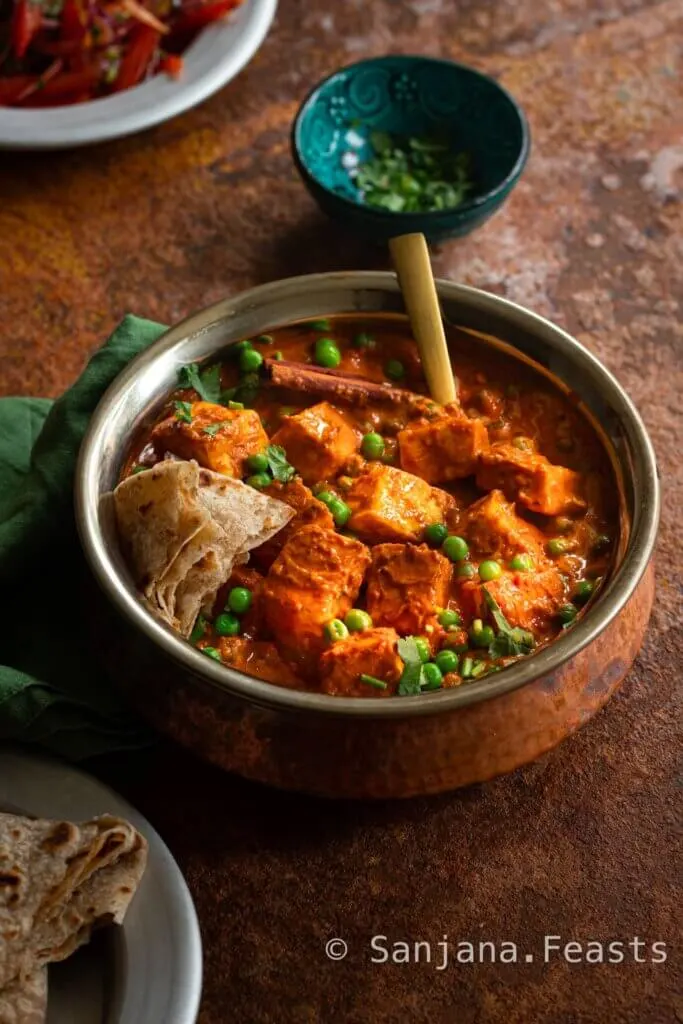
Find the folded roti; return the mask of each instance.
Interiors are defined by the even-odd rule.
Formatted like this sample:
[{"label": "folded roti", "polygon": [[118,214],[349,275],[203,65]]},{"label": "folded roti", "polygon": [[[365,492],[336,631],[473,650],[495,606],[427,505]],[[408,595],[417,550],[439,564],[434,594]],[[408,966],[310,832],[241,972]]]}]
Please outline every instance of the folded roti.
[{"label": "folded roti", "polygon": [[22,981],[17,979],[0,991],[0,1024],[44,1024],[47,1012],[47,999],[48,993],[47,968],[43,967],[31,974]]},{"label": "folded roti", "polygon": [[265,495],[240,481],[200,467],[193,461],[166,460],[149,470],[126,478],[114,490],[114,503],[122,547],[136,582],[151,609],[164,621],[187,638],[200,611],[210,611],[220,588],[230,577],[233,567],[246,561],[250,550],[263,544],[283,528],[296,513],[288,504]]},{"label": "folded roti", "polygon": [[61,821],[33,820],[10,814],[0,814],[0,992],[16,980],[21,985],[47,963],[63,960],[89,939],[93,928],[108,923],[121,923],[144,871],[147,853],[147,842],[129,823],[108,814],[80,824]]}]

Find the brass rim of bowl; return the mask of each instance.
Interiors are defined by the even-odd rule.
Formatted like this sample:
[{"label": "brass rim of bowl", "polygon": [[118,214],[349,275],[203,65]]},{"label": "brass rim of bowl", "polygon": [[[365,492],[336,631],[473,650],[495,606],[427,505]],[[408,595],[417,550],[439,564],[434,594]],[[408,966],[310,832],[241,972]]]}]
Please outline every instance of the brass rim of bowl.
[{"label": "brass rim of bowl", "polygon": [[[418,217],[434,223],[468,211],[475,210],[497,196],[519,177],[528,159],[531,143],[529,125],[520,104],[504,86],[490,76],[474,68],[460,62],[414,54],[401,54],[363,60],[343,66],[321,80],[311,88],[299,107],[292,126],[290,138],[293,159],[301,176],[315,184],[319,189],[352,209],[365,211],[375,217],[388,221],[404,221]],[[489,190],[446,210],[419,212],[392,212],[351,200],[324,185],[309,169],[300,150],[300,126],[304,115],[315,96],[325,84],[344,72],[368,63],[379,63],[384,60],[394,60],[400,57],[409,60],[414,60],[451,67],[457,67],[490,83],[507,98],[519,119],[522,136],[520,151],[511,170],[499,183]]]},{"label": "brass rim of bowl", "polygon": [[[304,318],[350,314],[354,309],[334,313],[322,306],[330,286],[397,296],[400,292],[394,275],[387,272],[336,272],[288,278],[255,288],[201,310],[165,332],[160,339],[132,360],[106,391],[93,416],[79,453],[75,484],[76,519],[84,552],[98,583],[122,615],[166,655],[203,681],[263,707],[336,716],[387,719],[440,714],[507,694],[555,670],[598,637],[626,604],[647,568],[654,547],[659,519],[659,485],[654,451],[644,425],[631,400],[610,372],[580,343],[546,319],[498,296],[443,280],[436,281],[440,296],[482,313],[503,314],[510,326],[535,335],[583,366],[608,399],[627,434],[634,453],[638,501],[634,510],[632,529],[623,559],[593,606],[575,626],[539,652],[492,676],[452,689],[417,696],[386,698],[350,698],[292,689],[265,682],[213,662],[153,616],[143,605],[131,581],[124,578],[107,546],[100,524],[99,464],[112,442],[108,425],[113,412],[125,402],[141,373],[151,379],[157,359],[189,338],[200,338],[213,325],[229,325],[230,318],[276,302],[285,303],[304,294],[311,308]],[[204,358],[228,346],[236,337],[206,351]],[[381,317],[383,310],[370,307],[362,311]],[[298,318],[280,319],[279,326]],[[317,293],[321,296],[319,308],[314,304]],[[261,325],[275,329],[276,322]]]}]

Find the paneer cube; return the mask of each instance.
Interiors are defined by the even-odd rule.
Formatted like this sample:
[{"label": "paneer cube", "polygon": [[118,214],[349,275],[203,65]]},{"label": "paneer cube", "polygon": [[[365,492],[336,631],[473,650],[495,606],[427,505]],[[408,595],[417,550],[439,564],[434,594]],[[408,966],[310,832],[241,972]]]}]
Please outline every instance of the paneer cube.
[{"label": "paneer cube", "polygon": [[223,662],[233,668],[244,673],[278,685],[300,688],[302,684],[290,667],[282,658],[275,644],[265,641],[258,641],[243,637],[221,637],[216,644],[221,654]]},{"label": "paneer cube", "polygon": [[216,404],[205,402],[189,403],[189,421],[171,415],[157,424],[152,431],[151,439],[157,453],[162,456],[167,452],[188,460],[194,459],[202,466],[225,475],[238,478],[244,476],[243,463],[248,456],[263,451],[270,442],[257,412],[253,410],[231,410]]},{"label": "paneer cube", "polygon": [[287,483],[274,481],[263,493],[286,503],[296,511],[296,515],[286,526],[267,542],[251,552],[252,561],[264,572],[268,569],[290,537],[302,527],[314,524],[330,530],[334,530],[334,521],[330,512],[326,505],[316,499],[310,489],[300,479],[296,478]]},{"label": "paneer cube", "polygon": [[489,593],[498,604],[510,625],[532,631],[537,636],[546,630],[552,618],[565,599],[565,585],[558,569],[552,565],[539,571],[525,572],[504,571],[498,579],[482,584],[476,579],[466,580],[458,587],[460,604],[464,614],[471,618],[487,618],[488,612],[482,588],[486,587]]},{"label": "paneer cube", "polygon": [[[353,697],[374,697],[389,696],[395,692],[404,667],[397,651],[398,636],[395,630],[387,628],[373,628],[336,642],[323,653],[319,662],[322,690],[331,695]],[[387,684],[385,689],[360,680],[362,674],[369,675]]]},{"label": "paneer cube", "polygon": [[420,478],[404,471],[377,462],[371,464],[354,482],[346,496],[346,501],[352,511],[349,528],[370,544],[385,541],[418,541],[425,526],[443,520],[447,512],[455,507],[455,500],[444,491],[432,487]]},{"label": "paneer cube", "polygon": [[366,606],[375,626],[393,627],[402,635],[422,633],[427,625],[436,623],[438,609],[445,606],[448,601],[448,592],[452,574],[452,565],[447,558],[425,545],[395,544],[390,543],[378,545],[372,549],[372,561],[367,580]]},{"label": "paneer cube", "polygon": [[416,475],[433,484],[463,478],[474,474],[479,456],[489,447],[488,433],[482,420],[466,418],[461,412],[432,421],[423,421],[410,424],[398,434],[401,465],[403,469]]},{"label": "paneer cube", "polygon": [[481,454],[476,477],[477,485],[485,490],[500,489],[511,500],[517,501],[531,511],[552,516],[585,510],[586,504],[580,493],[580,475],[566,467],[554,465],[538,452],[520,449],[511,444],[500,442]]},{"label": "paneer cube", "polygon": [[358,449],[360,441],[359,436],[345,416],[328,402],[321,402],[287,418],[272,439],[273,444],[284,446],[289,461],[298,471],[305,482],[310,484],[328,479],[338,473],[348,460]]},{"label": "paneer cube", "polygon": [[322,627],[333,618],[344,618],[358,594],[370,557],[368,549],[361,542],[316,525],[302,527],[292,535],[269,570],[261,589],[262,604],[265,621],[278,642],[285,648],[303,653],[322,649],[325,643]]},{"label": "paneer cube", "polygon": [[517,515],[513,505],[507,501],[501,491],[494,490],[468,508],[466,515],[466,536],[477,554],[502,560],[508,560],[519,554],[528,553],[537,565],[548,562],[544,549],[545,537],[540,530]]}]

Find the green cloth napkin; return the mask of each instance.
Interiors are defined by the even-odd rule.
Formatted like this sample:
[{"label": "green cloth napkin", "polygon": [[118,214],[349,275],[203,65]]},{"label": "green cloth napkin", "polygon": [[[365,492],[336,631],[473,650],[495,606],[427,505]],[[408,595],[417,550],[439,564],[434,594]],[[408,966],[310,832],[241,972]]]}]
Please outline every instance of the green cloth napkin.
[{"label": "green cloth napkin", "polygon": [[0,676],[0,739],[34,743],[73,760],[146,744],[152,736],[125,705],[93,656],[82,615],[80,592],[84,563],[77,535],[73,511],[73,481],[77,455],[88,421],[105,389],[133,356],[157,339],[165,329],[161,325],[128,315],[105,344],[92,358],[76,383],[59,400],[15,397],[0,399]]}]

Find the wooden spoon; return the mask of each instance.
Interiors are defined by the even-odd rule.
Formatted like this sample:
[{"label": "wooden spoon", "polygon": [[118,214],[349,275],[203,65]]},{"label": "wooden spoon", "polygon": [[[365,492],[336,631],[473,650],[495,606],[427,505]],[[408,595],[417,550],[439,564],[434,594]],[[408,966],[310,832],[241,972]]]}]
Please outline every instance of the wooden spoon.
[{"label": "wooden spoon", "polygon": [[415,233],[394,237],[388,242],[394,264],[432,398],[441,404],[457,401],[457,388],[450,361],[426,240],[422,233]]}]

